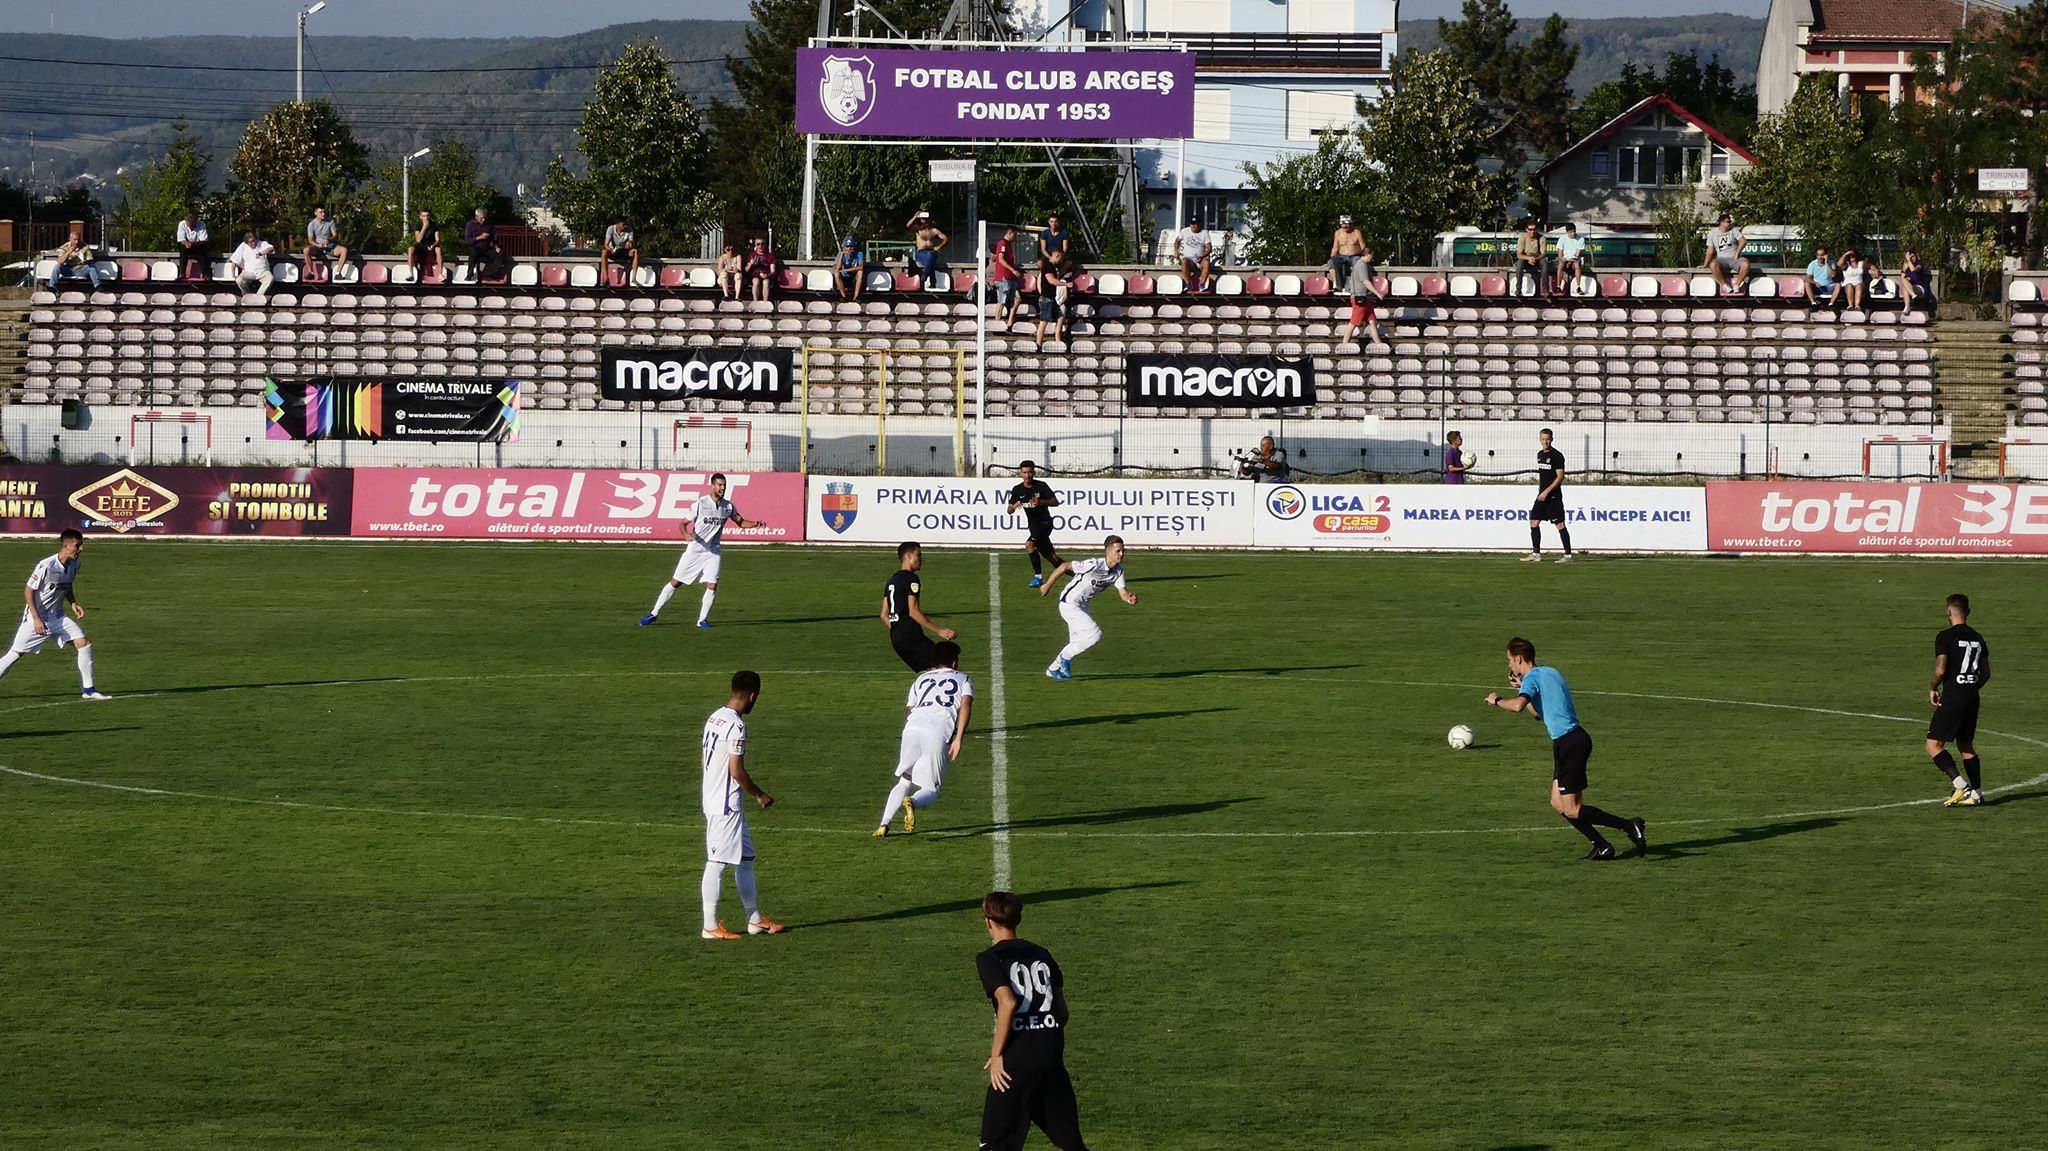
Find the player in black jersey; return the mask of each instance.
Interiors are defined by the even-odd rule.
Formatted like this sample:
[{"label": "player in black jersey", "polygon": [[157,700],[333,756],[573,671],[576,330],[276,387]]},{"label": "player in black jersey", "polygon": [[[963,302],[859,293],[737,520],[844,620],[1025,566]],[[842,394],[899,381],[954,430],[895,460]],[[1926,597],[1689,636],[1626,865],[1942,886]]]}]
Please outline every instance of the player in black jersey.
[{"label": "player in black jersey", "polygon": [[[1971,608],[1966,595],[1957,594],[1947,597],[1946,608],[1950,626],[1937,635],[1935,664],[1929,688],[1930,703],[1936,708],[1926,735],[1926,752],[1949,779],[1954,789],[1944,806],[1973,806],[1982,804],[1981,760],[1973,746],[1980,708],[1980,692],[1990,679],[1991,667],[1987,645],[1983,637],[1967,623]],[[1961,753],[1960,771],[1954,756],[1945,747],[1952,741]]]},{"label": "player in black jersey", "polygon": [[1016,894],[996,890],[983,899],[984,920],[992,945],[977,956],[976,963],[984,991],[992,999],[996,1015],[991,1054],[984,1067],[989,1076],[979,1145],[982,1151],[1015,1151],[1023,1146],[1034,1123],[1060,1151],[1084,1151],[1074,1090],[1063,1061],[1064,1037],[1069,1015],[1061,970],[1046,948],[1017,938],[1022,906]]},{"label": "player in black jersey", "polygon": [[921,608],[921,580],[918,574],[922,563],[920,544],[905,542],[899,545],[899,570],[886,582],[880,617],[889,629],[892,646],[899,657],[915,672],[920,673],[934,666],[935,643],[926,634],[927,628],[945,640],[953,640],[956,634],[952,629],[941,627],[925,616]]},{"label": "player in black jersey", "polygon": [[1541,562],[1541,524],[1547,522],[1555,525],[1564,553],[1557,562],[1569,563],[1573,555],[1562,492],[1565,469],[1565,457],[1553,447],[1553,431],[1547,427],[1540,430],[1541,447],[1536,458],[1538,473],[1538,492],[1529,514],[1529,527],[1532,549],[1524,562]]},{"label": "player in black jersey", "polygon": [[1020,508],[1024,509],[1029,534],[1025,547],[1035,574],[1028,585],[1036,589],[1044,583],[1043,564],[1048,561],[1056,568],[1063,562],[1050,540],[1052,525],[1050,509],[1060,505],[1059,497],[1042,481],[1037,479],[1034,462],[1027,460],[1018,465],[1019,482],[1011,489],[1008,512],[1014,515]]}]

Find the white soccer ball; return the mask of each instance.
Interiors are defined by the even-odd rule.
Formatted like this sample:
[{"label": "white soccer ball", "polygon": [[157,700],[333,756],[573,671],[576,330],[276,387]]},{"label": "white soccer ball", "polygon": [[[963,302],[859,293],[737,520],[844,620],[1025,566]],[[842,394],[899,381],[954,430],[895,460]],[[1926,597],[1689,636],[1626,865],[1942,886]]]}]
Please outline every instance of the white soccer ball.
[{"label": "white soccer ball", "polygon": [[1473,730],[1467,725],[1460,724],[1453,727],[1448,731],[1447,742],[1452,749],[1464,749],[1473,745],[1475,738]]}]

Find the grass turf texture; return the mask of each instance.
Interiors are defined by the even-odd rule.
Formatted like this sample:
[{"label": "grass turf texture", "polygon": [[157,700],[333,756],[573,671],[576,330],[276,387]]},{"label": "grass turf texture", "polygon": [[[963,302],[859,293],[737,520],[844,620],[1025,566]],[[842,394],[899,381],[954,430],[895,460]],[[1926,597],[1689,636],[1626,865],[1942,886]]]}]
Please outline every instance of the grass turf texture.
[{"label": "grass turf texture", "polygon": [[[1920,807],[1776,817],[1944,795],[1921,750],[1925,679],[1946,593],[1968,590],[1995,655],[1985,727],[2042,740],[2040,565],[2006,562],[1605,559],[1532,569],[1513,559],[1136,553],[1128,561],[1141,605],[1097,601],[1108,638],[1061,684],[1040,674],[1064,633],[1019,553],[1001,556],[1015,886],[1027,899],[1024,935],[1049,946],[1067,970],[1074,1017],[1068,1048],[1091,1144],[1103,1148],[2017,1147],[2032,1144],[2048,993],[2039,926],[2048,785],[2008,791],[1983,810]],[[94,540],[80,587],[110,704],[80,703],[70,655],[28,658],[0,686],[0,764],[50,775],[310,807],[140,795],[0,775],[0,1038],[10,1056],[0,1135],[7,1148],[967,1147],[976,1136],[990,1013],[972,969],[991,867],[987,556],[930,552],[925,607],[961,632],[983,701],[964,757],[912,838],[869,839],[894,762],[906,676],[874,616],[893,553],[735,548],[711,632],[694,630],[690,588],[656,629],[633,627],[674,560],[670,549],[188,544]],[[697,734],[740,666],[765,675],[748,760],[779,804],[754,816],[764,910],[793,932],[729,945],[698,941]],[[1598,866],[1545,804],[1549,750],[1539,724],[1480,706],[1518,632],[1568,674],[1595,742],[1590,800],[1649,820],[1653,856]],[[2048,773],[2043,744],[1984,733],[1989,787]],[[1648,697],[1747,700],[1902,717],[1896,721]],[[0,570],[26,572],[46,541],[0,545]],[[1471,722],[1480,746],[1452,753],[1443,734]],[[727,879],[725,920],[744,920]]]}]

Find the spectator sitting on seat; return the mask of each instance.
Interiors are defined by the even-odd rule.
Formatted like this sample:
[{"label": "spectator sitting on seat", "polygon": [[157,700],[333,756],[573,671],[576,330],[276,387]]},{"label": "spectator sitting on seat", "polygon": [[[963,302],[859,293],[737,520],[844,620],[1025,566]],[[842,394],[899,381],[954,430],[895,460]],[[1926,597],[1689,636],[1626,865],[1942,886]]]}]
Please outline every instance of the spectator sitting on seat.
[{"label": "spectator sitting on seat", "polygon": [[[1358,341],[1362,331],[1368,329],[1372,332],[1372,344],[1384,346],[1388,343],[1377,319],[1375,306],[1382,300],[1375,283],[1377,275],[1373,249],[1369,245],[1363,247],[1353,264],[1351,277],[1343,286],[1349,298],[1350,313],[1348,330],[1344,342]],[[1360,341],[1361,352],[1367,346]]]},{"label": "spectator sitting on seat", "polygon": [[1707,255],[1701,267],[1709,270],[1724,294],[1738,294],[1746,289],[1750,274],[1750,262],[1742,255],[1744,236],[1734,225],[1732,216],[1724,213],[1719,217],[1717,227],[1707,234]]},{"label": "spectator sitting on seat", "polygon": [[742,259],[733,243],[726,242],[715,266],[721,298],[737,302],[742,298]]},{"label": "spectator sitting on seat", "polygon": [[1869,270],[1863,258],[1855,248],[1845,250],[1840,267],[1841,293],[1842,303],[1846,309],[1861,310],[1865,307],[1865,292]]},{"label": "spectator sitting on seat", "polygon": [[1051,265],[1044,268],[1040,274],[1037,324],[1034,337],[1035,343],[1042,348],[1047,324],[1053,324],[1054,339],[1065,343],[1067,337],[1070,290],[1074,274],[1073,266],[1063,249]]},{"label": "spectator sitting on seat", "polygon": [[430,211],[422,208],[419,213],[419,224],[412,236],[408,252],[408,265],[421,279],[442,262],[439,224],[435,222]]},{"label": "spectator sitting on seat", "polygon": [[1840,291],[1840,285],[1835,264],[1829,260],[1826,248],[1822,246],[1816,248],[1814,257],[1807,266],[1804,281],[1804,292],[1809,305],[1816,308],[1824,306],[1831,307],[1836,304]]},{"label": "spectator sitting on seat", "polygon": [[752,296],[757,301],[767,301],[779,275],[780,267],[779,257],[769,249],[765,238],[755,238],[745,262],[744,274],[752,289]]},{"label": "spectator sitting on seat", "polygon": [[844,238],[834,262],[834,283],[840,299],[844,301],[858,301],[866,263],[864,255],[859,249],[856,237],[850,235]]},{"label": "spectator sitting on seat", "polygon": [[913,273],[919,277],[922,287],[931,288],[939,270],[939,250],[946,246],[951,238],[933,223],[927,212],[921,209],[906,225],[914,233],[915,249],[911,254]]},{"label": "spectator sitting on seat", "polygon": [[276,249],[269,242],[259,239],[255,231],[246,231],[241,243],[229,257],[228,265],[230,274],[242,292],[266,298],[274,280],[271,265]]},{"label": "spectator sitting on seat", "polygon": [[1063,256],[1068,255],[1069,234],[1061,225],[1061,217],[1049,214],[1046,226],[1041,230],[1039,238],[1039,263],[1041,273],[1050,268]]},{"label": "spectator sitting on seat", "polygon": [[175,240],[180,258],[180,275],[189,278],[204,279],[210,274],[210,244],[207,226],[194,210],[189,210],[177,227]]},{"label": "spectator sitting on seat", "polygon": [[302,258],[302,269],[309,268],[314,261],[346,263],[350,254],[347,247],[337,242],[337,225],[323,205],[315,205],[313,215],[306,228],[306,243]]},{"label": "spectator sitting on seat", "polygon": [[637,276],[640,263],[640,251],[637,244],[637,237],[623,214],[614,217],[612,223],[605,229],[600,256],[600,273],[609,263],[625,267],[626,284],[631,285]]},{"label": "spectator sitting on seat", "polygon": [[469,250],[469,261],[472,280],[480,283],[486,281],[503,281],[509,279],[512,260],[497,240],[495,228],[488,222],[486,208],[479,207],[474,210],[472,219],[465,224],[464,237]]},{"label": "spectator sitting on seat", "polygon": [[1931,292],[1931,273],[1916,251],[1909,250],[1905,253],[1899,280],[1899,291],[1902,309],[1909,310],[1917,307],[1924,311],[1929,310],[1933,299]]},{"label": "spectator sitting on seat", "polygon": [[1584,274],[1583,255],[1585,244],[1574,223],[1566,223],[1565,235],[1557,241],[1557,274],[1560,290],[1567,295],[1574,294]]},{"label": "spectator sitting on seat", "polygon": [[1006,225],[990,259],[988,280],[996,310],[997,319],[1006,327],[1014,326],[1020,299],[1021,273],[1015,261],[1015,241],[1018,228],[1014,224]]},{"label": "spectator sitting on seat", "polygon": [[55,252],[55,264],[50,274],[49,285],[52,291],[58,290],[61,281],[81,278],[89,280],[93,290],[97,290],[101,283],[101,274],[95,265],[93,250],[85,241],[81,229],[75,227],[70,230],[67,242]]},{"label": "spectator sitting on seat", "polygon": [[1266,435],[1261,438],[1255,453],[1246,453],[1238,456],[1237,478],[1247,478],[1257,482],[1264,480],[1283,482],[1288,478],[1290,469],[1285,457],[1277,448],[1272,436]]},{"label": "spectator sitting on seat", "polygon": [[1339,225],[1333,234],[1331,247],[1326,265],[1331,274],[1332,283],[1340,285],[1349,284],[1352,279],[1352,265],[1365,249],[1363,233],[1354,224],[1354,219],[1350,214],[1340,215]]},{"label": "spectator sitting on seat", "polygon": [[1214,248],[1214,236],[1204,231],[1200,216],[1192,216],[1186,228],[1175,234],[1174,254],[1188,283],[1188,292],[1197,294],[1209,292],[1213,286],[1211,282]]},{"label": "spectator sitting on seat", "polygon": [[1517,292],[1525,281],[1530,285],[1530,296],[1539,294],[1543,281],[1544,243],[1537,223],[1532,220],[1526,224],[1522,235],[1518,238],[1515,256],[1511,271],[1511,285]]}]

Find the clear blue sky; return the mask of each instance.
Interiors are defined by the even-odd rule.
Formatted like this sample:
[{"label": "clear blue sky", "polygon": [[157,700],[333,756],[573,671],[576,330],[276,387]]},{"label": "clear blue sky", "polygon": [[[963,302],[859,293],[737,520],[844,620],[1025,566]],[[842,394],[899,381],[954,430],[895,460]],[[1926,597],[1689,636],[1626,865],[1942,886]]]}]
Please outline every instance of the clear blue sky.
[{"label": "clear blue sky", "polygon": [[[326,10],[313,17],[309,26],[327,35],[498,36],[549,36],[570,34],[612,24],[652,19],[745,19],[745,0],[486,0],[331,0]],[[0,32],[45,32],[53,30],[70,34],[136,37],[187,34],[291,34],[297,12],[312,0],[67,0],[0,0]],[[1569,17],[1652,16],[1721,12],[1760,17],[1768,10],[1769,0],[1510,0],[1518,15],[1540,17],[1554,10]],[[1405,0],[1399,11],[1404,20],[1457,15],[1460,0]]]}]

